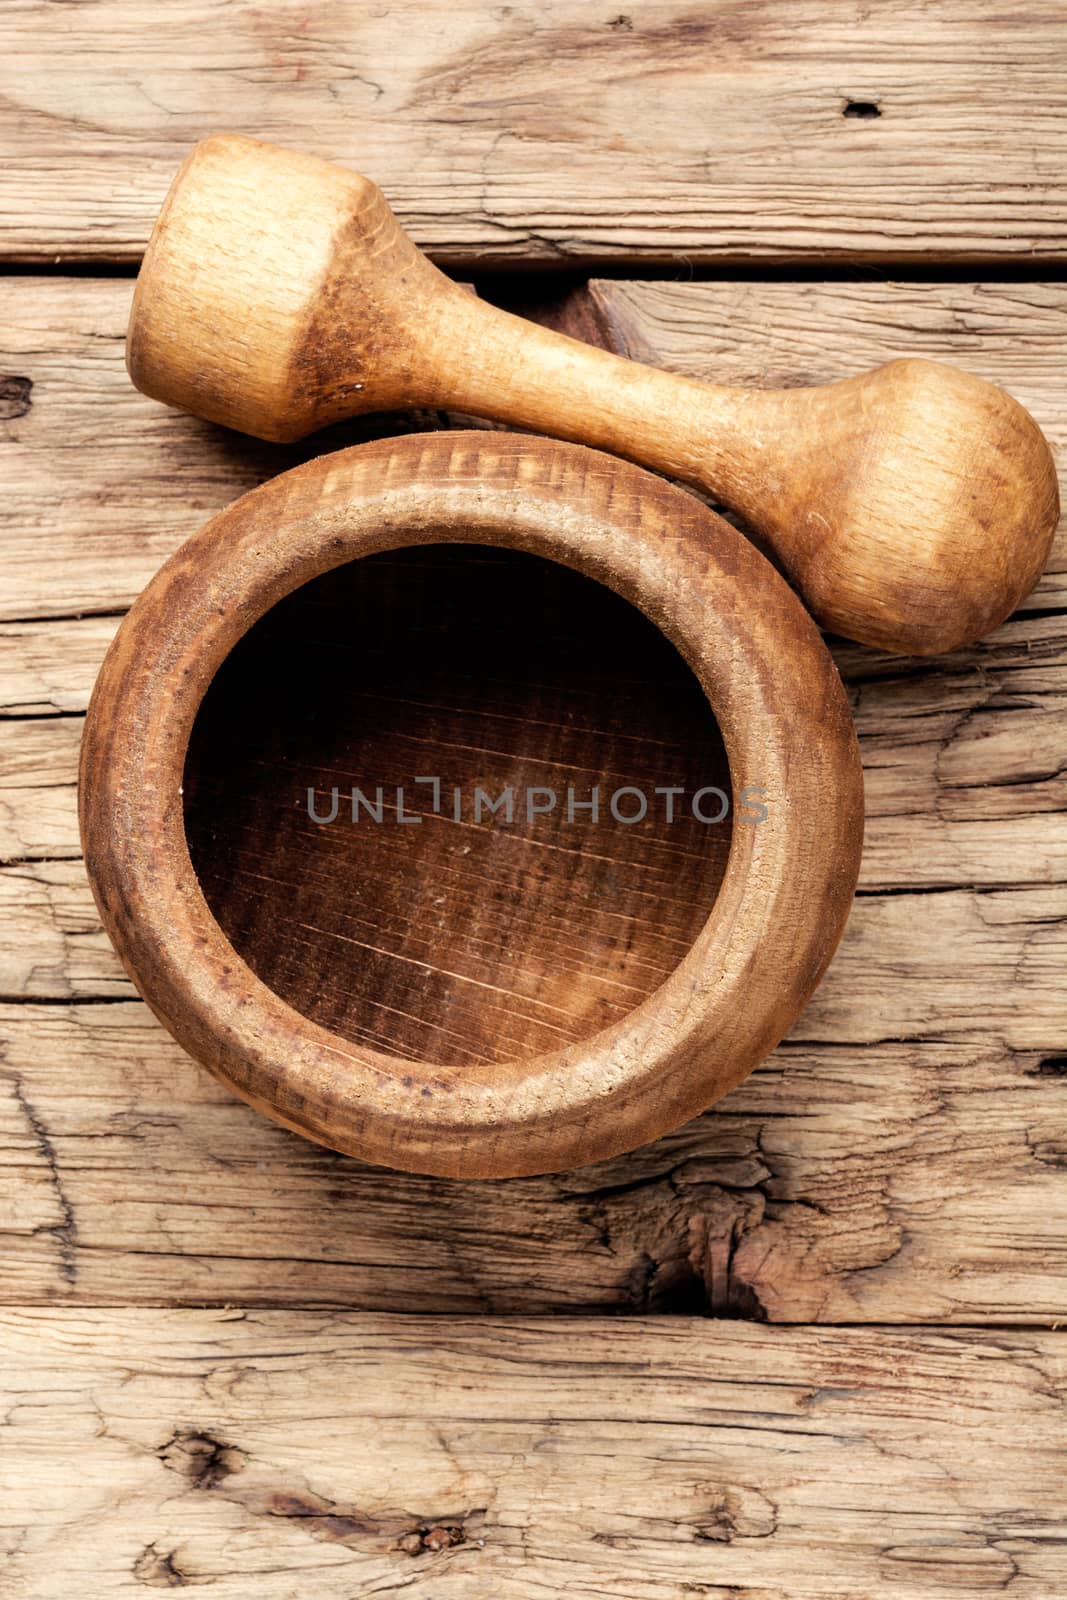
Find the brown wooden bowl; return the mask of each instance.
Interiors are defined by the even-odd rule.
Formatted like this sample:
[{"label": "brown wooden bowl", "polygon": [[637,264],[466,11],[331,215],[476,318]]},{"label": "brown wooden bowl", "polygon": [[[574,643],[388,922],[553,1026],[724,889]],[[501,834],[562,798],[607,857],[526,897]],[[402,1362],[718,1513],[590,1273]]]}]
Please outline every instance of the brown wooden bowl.
[{"label": "brown wooden bowl", "polygon": [[[789,1028],[820,979],[843,930],[859,867],[863,791],[854,733],[839,678],[815,626],[780,576],[736,531],[688,494],[637,468],[583,448],[519,435],[479,432],[404,436],[322,457],[259,488],[213,519],[162,568],[121,625],[94,690],[83,743],[79,806],[86,861],[103,922],[141,994],[182,1046],[253,1105],[311,1139],[385,1165],[450,1176],[506,1176],[565,1168],[632,1148],[698,1113],[741,1080]],[[512,789],[514,817],[473,812],[475,787],[494,800]],[[732,814],[717,826],[718,800],[693,796],[717,786],[732,793]],[[581,805],[601,786],[600,816]]]}]

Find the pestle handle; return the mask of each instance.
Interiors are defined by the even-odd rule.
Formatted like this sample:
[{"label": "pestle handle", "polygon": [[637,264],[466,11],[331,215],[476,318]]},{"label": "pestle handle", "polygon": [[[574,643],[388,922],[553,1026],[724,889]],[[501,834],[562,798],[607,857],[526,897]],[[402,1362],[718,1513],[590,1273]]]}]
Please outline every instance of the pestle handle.
[{"label": "pestle handle", "polygon": [[426,348],[439,383],[432,403],[609,451],[694,485],[738,507],[738,499],[748,500],[753,468],[761,453],[754,430],[763,418],[781,408],[774,393],[716,387],[641,364],[528,321],[463,292],[438,301],[438,314],[427,333]]}]

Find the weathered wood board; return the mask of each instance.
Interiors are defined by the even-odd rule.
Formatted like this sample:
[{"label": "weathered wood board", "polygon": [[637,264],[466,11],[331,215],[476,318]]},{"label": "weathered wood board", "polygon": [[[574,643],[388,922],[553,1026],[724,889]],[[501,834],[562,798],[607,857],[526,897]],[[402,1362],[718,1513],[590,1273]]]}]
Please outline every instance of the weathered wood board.
[{"label": "weathered wood board", "polygon": [[[15,620],[110,612],[126,608],[166,556],[210,514],[263,479],[328,449],[403,428],[433,426],[437,416],[369,417],[325,432],[296,446],[270,446],[172,412],[135,392],[124,370],[123,347],[132,286],[128,280],[10,278],[0,281],[0,373],[7,374],[7,401],[0,400],[0,449],[6,491],[0,510],[0,619]],[[1030,409],[1047,433],[1062,471],[1067,454],[1063,337],[1067,288],[1060,284],[705,283],[692,285],[598,282],[590,288],[596,333],[603,343],[718,381],[771,385],[831,381],[905,353],[949,359],[1005,386]],[[1064,604],[1067,593],[1067,543],[1062,526],[1047,571],[1026,609],[1042,611]],[[871,671],[884,671],[884,658],[865,652]],[[566,325],[580,325],[579,314],[564,306]]]},{"label": "weathered wood board", "polygon": [[[994,1042],[1004,1050],[1056,1050],[1063,1041],[1064,1007],[1062,976],[1067,955],[1062,883],[1012,887],[874,890],[859,894],[832,970],[791,1033],[792,1041],[868,1044],[890,1041]],[[91,899],[79,860],[16,858],[0,870],[0,899],[9,906],[12,946],[4,953],[0,996],[16,1001],[86,999],[134,993],[102,935],[97,933]],[[68,858],[77,855],[76,834],[65,828]],[[31,787],[21,791],[28,809],[40,791]],[[65,787],[73,791],[75,777],[68,774]]]},{"label": "weathered wood board", "polygon": [[[861,889],[872,890],[1037,886],[1067,882],[1067,828],[1061,721],[1067,685],[1067,619],[1058,613],[1015,619],[982,644],[943,663],[884,663],[877,667],[858,650],[837,651],[852,700],[865,763],[867,827]],[[79,854],[74,791],[82,716],[95,673],[117,621],[107,616],[0,626],[0,706],[7,721],[0,757],[0,862],[66,859]],[[54,652],[47,664],[39,659],[46,640]]]},{"label": "weathered wood board", "polygon": [[1067,243],[1062,73],[1067,46],[1067,15],[1055,0],[1016,9],[981,0],[871,6],[858,0],[691,4],[684,0],[633,0],[596,7],[579,0],[489,6],[477,0],[407,0],[372,7],[353,0],[230,6],[214,0],[100,0],[58,10],[46,0],[29,0],[0,12],[0,137],[6,156],[0,195],[0,255],[17,261],[137,258],[171,177],[192,142],[223,127],[310,149],[363,170],[378,181],[419,242],[450,262],[665,262],[1063,259]]},{"label": "weathered wood board", "polygon": [[299,1593],[356,1600],[402,1593],[416,1600],[689,1600],[942,1599],[1007,1591],[1019,1600],[1050,1600],[1067,1586],[1062,1480],[1065,1369],[1062,1341],[1051,1334],[780,1330],[685,1319],[526,1321],[416,1319],[289,1312],[22,1310],[0,1316],[0,1339],[11,1361],[0,1380],[5,1458],[0,1472],[6,1597],[32,1600],[88,1591],[97,1600],[153,1588],[206,1587],[221,1600],[288,1600]]},{"label": "weathered wood board", "polygon": [[391,1174],[307,1144],[232,1099],[174,1045],[139,1002],[5,1006],[0,1017],[7,1052],[0,1073],[0,1159],[5,1265],[0,1291],[3,1302],[309,1304],[416,1312],[698,1311],[787,1322],[1056,1322],[1067,1317],[1067,1192],[1062,1114],[1065,1057],[980,1043],[784,1046],[719,1107],[663,1141],[610,1163],[545,1178],[474,1184]]},{"label": "weathered wood board", "polygon": [[[15,385],[3,445],[10,490],[0,511],[5,558],[0,656],[0,839],[7,927],[0,988],[9,1003],[6,1111],[11,1245],[5,1300],[309,1303],[409,1310],[706,1309],[785,1321],[1057,1321],[1065,1307],[1062,1105],[1067,838],[1061,734],[1064,688],[1063,543],[1032,606],[981,645],[943,661],[906,662],[839,645],[867,769],[868,831],[862,888],[839,959],[787,1046],[722,1107],[653,1149],[585,1173],[475,1189],[381,1173],[300,1143],[234,1103],[172,1045],[139,1004],[98,928],[79,859],[73,789],[82,712],[117,616],[161,559],[210,511],[299,456],[391,423],[376,419],[291,451],[256,445],[154,406],[131,391],[120,361],[129,283],[26,279],[7,285]],[[910,348],[974,365],[1024,398],[1065,451],[1061,334],[1067,294],[1060,285],[666,284],[601,282],[541,313],[626,350],[725,381],[819,381]]]}]

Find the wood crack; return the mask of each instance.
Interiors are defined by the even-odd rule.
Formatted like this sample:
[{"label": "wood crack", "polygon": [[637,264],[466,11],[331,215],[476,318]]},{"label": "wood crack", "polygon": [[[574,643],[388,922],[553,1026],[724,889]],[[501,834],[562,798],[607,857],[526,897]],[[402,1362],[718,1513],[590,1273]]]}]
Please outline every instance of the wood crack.
[{"label": "wood crack", "polygon": [[47,1169],[60,1215],[60,1222],[44,1225],[37,1231],[51,1234],[56,1240],[59,1253],[59,1269],[61,1277],[72,1286],[77,1280],[77,1255],[78,1233],[74,1209],[65,1188],[53,1142],[44,1121],[26,1095],[20,1075],[4,1070],[3,1077],[10,1083],[14,1099],[26,1122]]}]

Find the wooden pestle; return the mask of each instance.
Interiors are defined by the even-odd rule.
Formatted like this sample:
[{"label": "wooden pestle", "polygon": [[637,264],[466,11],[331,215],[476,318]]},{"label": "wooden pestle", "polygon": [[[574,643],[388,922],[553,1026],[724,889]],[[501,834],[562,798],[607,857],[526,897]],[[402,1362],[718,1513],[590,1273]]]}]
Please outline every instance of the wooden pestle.
[{"label": "wooden pestle", "polygon": [[770,544],[821,625],[890,651],[928,654],[972,642],[1002,621],[1032,589],[1043,569],[1059,514],[1057,481],[1047,442],[1026,410],[998,387],[938,362],[910,357],[827,386],[765,391],[712,386],[625,360],[525,321],[473,297],[432,265],[402,229],[373,182],[330,163],[232,134],[199,143],[179,171],[152,236],[136,287],[127,345],[127,365],[136,387],[159,400],[265,439],[288,442],[355,413],[421,406],[449,408],[609,450],[700,488],[741,514]]}]

